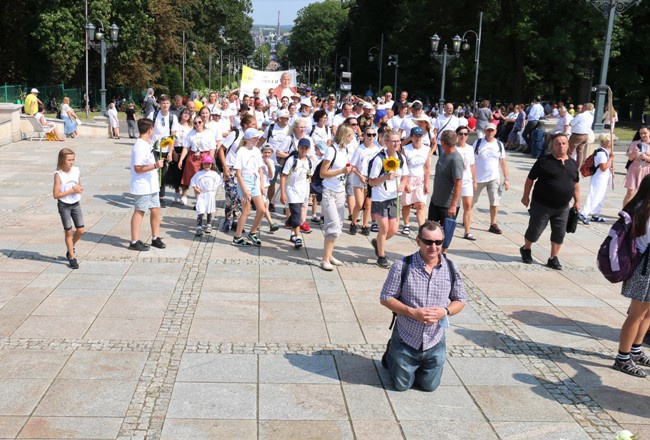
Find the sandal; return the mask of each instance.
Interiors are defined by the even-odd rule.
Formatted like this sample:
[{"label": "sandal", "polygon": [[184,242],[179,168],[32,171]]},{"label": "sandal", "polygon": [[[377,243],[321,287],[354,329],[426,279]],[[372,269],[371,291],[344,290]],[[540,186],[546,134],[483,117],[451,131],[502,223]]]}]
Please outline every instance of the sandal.
[{"label": "sandal", "polygon": [[646,377],[646,372],[639,368],[631,358],[623,361],[616,359],[614,364],[612,368],[618,371],[620,371],[635,377],[644,378]]},{"label": "sandal", "polygon": [[473,234],[469,233],[465,233],[463,237],[463,238],[467,240],[474,241],[476,240],[476,238]]},{"label": "sandal", "polygon": [[249,232],[248,235],[249,240],[253,243],[252,244],[258,247],[260,247],[262,244],[261,239],[260,241],[258,233],[253,233]]},{"label": "sandal", "polygon": [[648,367],[650,367],[650,357],[648,357],[645,353],[641,352],[640,354],[636,355],[631,355],[632,360],[633,360],[636,365],[640,365]]}]

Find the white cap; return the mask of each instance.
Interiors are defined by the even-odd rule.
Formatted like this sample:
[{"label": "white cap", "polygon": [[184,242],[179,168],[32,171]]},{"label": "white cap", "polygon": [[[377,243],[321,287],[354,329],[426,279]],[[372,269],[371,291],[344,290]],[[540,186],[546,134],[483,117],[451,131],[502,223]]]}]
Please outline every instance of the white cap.
[{"label": "white cap", "polygon": [[496,131],[497,126],[493,123],[488,123],[485,128],[485,131],[490,130],[494,130]]},{"label": "white cap", "polygon": [[283,109],[278,111],[276,119],[283,118],[289,118],[289,111],[285,109]]},{"label": "white cap", "polygon": [[217,108],[216,108],[212,110],[210,114],[213,115],[217,115],[221,116],[222,114],[222,113],[221,109]]},{"label": "white cap", "polygon": [[363,104],[363,108],[366,109],[372,109],[374,108],[373,105],[368,102],[367,102]]},{"label": "white cap", "polygon": [[31,91],[31,93],[35,93],[37,94],[41,93],[35,88],[32,88]]},{"label": "white cap", "polygon": [[247,128],[244,134],[244,139],[247,140],[252,138],[259,137],[263,134],[255,128]]}]

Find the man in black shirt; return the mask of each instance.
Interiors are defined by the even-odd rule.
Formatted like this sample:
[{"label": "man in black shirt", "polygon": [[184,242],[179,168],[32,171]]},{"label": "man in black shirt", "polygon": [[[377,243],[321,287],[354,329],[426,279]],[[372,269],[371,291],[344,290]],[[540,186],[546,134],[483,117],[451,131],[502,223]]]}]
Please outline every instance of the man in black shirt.
[{"label": "man in black shirt", "polygon": [[[566,231],[566,227],[569,211],[569,202],[574,198],[574,207],[580,211],[579,170],[577,162],[568,156],[568,137],[561,132],[553,136],[553,149],[551,154],[542,157],[535,162],[526,180],[521,201],[524,206],[528,207],[530,202],[530,218],[528,227],[525,234],[525,244],[520,249],[522,261],[527,264],[533,264],[531,250],[532,244],[537,241],[550,221],[551,225],[551,254],[547,263],[548,267],[558,270],[562,269],[558,256]],[[535,181],[531,204],[530,193]]]}]

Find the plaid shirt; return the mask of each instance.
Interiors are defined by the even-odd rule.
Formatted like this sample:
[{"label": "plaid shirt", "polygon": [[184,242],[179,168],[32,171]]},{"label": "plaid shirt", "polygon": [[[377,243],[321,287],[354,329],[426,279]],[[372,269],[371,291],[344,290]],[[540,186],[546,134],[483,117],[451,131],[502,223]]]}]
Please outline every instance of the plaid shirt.
[{"label": "plaid shirt", "polygon": [[[415,308],[424,307],[445,307],[452,301],[466,302],[466,293],[459,270],[452,261],[452,265],[455,270],[455,286],[451,287],[451,278],[447,263],[442,261],[445,257],[441,255],[441,264],[434,267],[430,275],[426,272],[425,263],[417,251],[412,257],[410,265],[406,275],[402,291],[400,291],[401,274],[404,260],[395,261],[390,270],[382,289],[380,297],[382,301],[392,298],[396,298],[407,306]],[[444,334],[444,329],[438,324],[426,325],[406,316],[397,315],[396,328],[401,339],[408,345],[416,349],[428,350],[440,342]]]}]

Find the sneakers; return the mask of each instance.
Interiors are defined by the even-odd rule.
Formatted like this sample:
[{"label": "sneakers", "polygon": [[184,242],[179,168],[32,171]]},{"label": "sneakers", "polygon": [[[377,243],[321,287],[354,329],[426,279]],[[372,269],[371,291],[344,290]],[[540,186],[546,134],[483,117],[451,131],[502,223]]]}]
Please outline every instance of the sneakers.
[{"label": "sneakers", "polygon": [[212,228],[211,224],[207,223],[204,229],[204,231],[206,234],[210,234],[212,232]]},{"label": "sneakers", "polygon": [[649,367],[650,367],[650,357],[648,357],[645,353],[641,352],[640,354],[634,355],[636,354],[631,354],[631,358],[635,363],[635,364],[644,366]]},{"label": "sneakers", "polygon": [[562,270],[562,266],[560,263],[558,258],[556,257],[550,257],[547,262],[547,267],[557,270]]},{"label": "sneakers", "polygon": [[180,204],[185,206],[186,204],[187,206],[188,202],[187,196],[182,196],[180,199]]},{"label": "sneakers", "polygon": [[370,230],[372,232],[377,233],[378,231],[378,227],[377,223],[373,222],[371,225]]},{"label": "sneakers", "polygon": [[139,240],[134,243],[130,243],[128,247],[129,250],[142,251],[149,251],[150,247],[150,246],[143,243],[143,242]]},{"label": "sneakers", "polygon": [[174,203],[180,203],[181,199],[180,193],[175,193],[174,199]]},{"label": "sneakers", "polygon": [[320,268],[326,271],[332,271],[334,270],[334,266],[330,263],[322,260],[320,263]]},{"label": "sneakers", "polygon": [[371,240],[371,244],[374,250],[375,254],[377,257],[379,256],[378,251],[377,239],[372,238],[374,239]]},{"label": "sneakers", "polygon": [[270,232],[274,232],[279,230],[279,225],[276,223],[274,223],[270,225]]},{"label": "sneakers", "polygon": [[290,241],[293,243],[295,243],[295,241],[300,237],[295,236],[297,235],[292,234],[290,237]]},{"label": "sneakers", "polygon": [[361,229],[361,234],[365,236],[369,236],[370,234],[370,228],[366,226],[363,226]]},{"label": "sneakers", "polygon": [[603,223],[606,221],[603,217],[596,215],[592,215],[591,220],[592,221],[596,222]]},{"label": "sneakers", "polygon": [[532,264],[533,262],[532,253],[531,249],[526,249],[522,246],[519,250],[520,250],[520,254],[523,262],[526,264]]},{"label": "sneakers", "polygon": [[404,225],[402,230],[402,234],[406,236],[409,236],[410,234],[410,226],[408,225]]},{"label": "sneakers", "polygon": [[79,265],[76,258],[73,258],[69,259],[69,267],[73,269],[78,269],[79,267]]},{"label": "sneakers", "polygon": [[292,240],[294,244],[295,249],[299,249],[303,246],[303,242],[301,237],[298,237],[292,236]]},{"label": "sneakers", "polygon": [[230,230],[231,225],[231,221],[229,219],[225,219],[220,229],[221,232],[226,233]]},{"label": "sneakers", "polygon": [[647,376],[646,372],[637,366],[633,359],[621,360],[617,358],[614,363],[613,369],[630,375],[635,377],[644,378]]},{"label": "sneakers", "polygon": [[161,249],[167,248],[166,247],[166,246],[163,242],[160,237],[156,237],[158,238],[152,240],[151,246]]},{"label": "sneakers", "polygon": [[252,243],[242,237],[233,237],[232,244],[232,245],[237,246],[252,246]]},{"label": "sneakers", "polygon": [[491,224],[488,230],[490,232],[496,234],[502,234],[502,230],[500,229],[496,223],[492,223],[494,224]]},{"label": "sneakers", "polygon": [[322,223],[321,219],[317,216],[313,216],[310,221],[315,224],[320,224]]},{"label": "sneakers", "polygon": [[385,268],[389,268],[390,266],[390,264],[385,256],[379,256],[377,260],[377,265],[380,267]]},{"label": "sneakers", "polygon": [[254,245],[258,247],[260,247],[262,244],[261,240],[259,238],[259,234],[257,233],[253,233],[249,232],[248,235],[248,237],[253,244]]},{"label": "sneakers", "polygon": [[204,234],[202,227],[198,226],[196,230],[195,236],[200,237],[202,237]]},{"label": "sneakers", "polygon": [[303,222],[300,227],[301,232],[308,234],[312,232],[312,230],[310,226],[305,222]]},{"label": "sneakers", "polygon": [[590,221],[584,215],[580,213],[578,216],[578,218],[583,224],[588,225],[589,225]]},{"label": "sneakers", "polygon": [[357,230],[358,228],[356,224],[351,224],[349,230],[350,235],[355,235],[357,234]]}]

